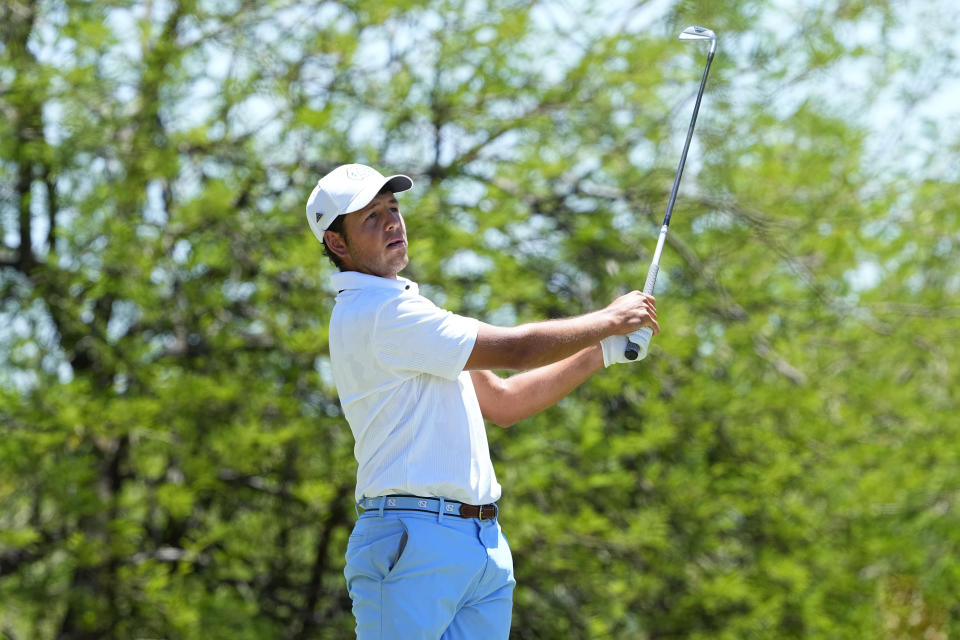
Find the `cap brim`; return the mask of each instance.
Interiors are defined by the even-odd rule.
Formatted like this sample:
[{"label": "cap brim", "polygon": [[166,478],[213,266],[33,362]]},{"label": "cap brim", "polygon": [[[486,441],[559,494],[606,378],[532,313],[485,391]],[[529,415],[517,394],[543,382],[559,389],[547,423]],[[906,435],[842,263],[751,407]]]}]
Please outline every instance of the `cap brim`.
[{"label": "cap brim", "polygon": [[388,178],[384,185],[394,193],[397,193],[411,189],[413,185],[412,181],[407,175],[396,175]]},{"label": "cap brim", "polygon": [[369,204],[374,198],[379,193],[385,188],[389,189],[391,192],[396,193],[408,190],[413,186],[412,180],[407,175],[395,175],[388,178],[383,182],[378,185],[375,184],[359,193],[351,202],[343,213],[345,214],[352,213],[361,209]]}]

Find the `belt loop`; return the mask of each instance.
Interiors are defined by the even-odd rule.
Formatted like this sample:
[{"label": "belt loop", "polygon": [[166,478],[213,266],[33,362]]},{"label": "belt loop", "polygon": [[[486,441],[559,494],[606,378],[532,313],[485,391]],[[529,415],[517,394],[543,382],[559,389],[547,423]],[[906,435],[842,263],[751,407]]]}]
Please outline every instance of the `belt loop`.
[{"label": "belt loop", "polygon": [[356,502],[354,506],[355,508],[355,512],[358,519],[359,519],[360,515],[359,508],[360,502]]},{"label": "belt loop", "polygon": [[380,496],[379,499],[379,518],[383,518],[384,507],[386,503],[386,496]]},{"label": "belt loop", "polygon": [[441,523],[445,512],[445,500],[443,497],[439,497],[438,521],[438,523]]}]

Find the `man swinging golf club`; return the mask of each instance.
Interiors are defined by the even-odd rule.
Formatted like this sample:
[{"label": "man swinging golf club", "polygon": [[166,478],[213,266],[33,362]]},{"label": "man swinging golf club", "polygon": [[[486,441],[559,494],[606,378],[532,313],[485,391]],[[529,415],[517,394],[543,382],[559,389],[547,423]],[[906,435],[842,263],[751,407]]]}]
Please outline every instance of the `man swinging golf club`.
[{"label": "man swinging golf club", "polygon": [[[620,297],[602,309],[577,317],[500,328],[440,309],[418,293],[418,284],[397,275],[408,264],[406,227],[395,195],[414,186],[406,175],[385,176],[362,164],[342,165],[319,180],[305,207],[310,227],[340,271],[331,277],[337,296],[329,327],[330,355],[339,398],[356,442],[358,520],[347,545],[345,574],[359,639],[505,639],[509,636],[514,581],[512,556],[497,519],[501,490],[494,473],[484,429],[484,418],[505,428],[556,403],[595,372],[614,363],[626,363],[627,334],[644,327],[658,333],[654,297],[636,290]],[[523,371],[504,380],[490,370],[505,369]]]}]

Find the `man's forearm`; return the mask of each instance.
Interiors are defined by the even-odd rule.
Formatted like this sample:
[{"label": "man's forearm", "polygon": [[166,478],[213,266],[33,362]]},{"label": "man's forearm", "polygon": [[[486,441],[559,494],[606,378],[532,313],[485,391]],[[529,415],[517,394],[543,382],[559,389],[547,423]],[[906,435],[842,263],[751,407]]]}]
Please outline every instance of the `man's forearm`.
[{"label": "man's forearm", "polygon": [[513,327],[498,327],[481,323],[477,343],[467,363],[466,369],[505,369],[524,370],[540,367],[563,360],[596,343],[610,334],[612,324],[601,311],[578,317],[537,322]]},{"label": "man's forearm", "polygon": [[541,367],[529,370],[503,379],[488,371],[472,371],[479,403],[485,418],[504,428],[554,405],[597,371],[603,367],[603,357],[599,345],[592,345],[560,361]]}]

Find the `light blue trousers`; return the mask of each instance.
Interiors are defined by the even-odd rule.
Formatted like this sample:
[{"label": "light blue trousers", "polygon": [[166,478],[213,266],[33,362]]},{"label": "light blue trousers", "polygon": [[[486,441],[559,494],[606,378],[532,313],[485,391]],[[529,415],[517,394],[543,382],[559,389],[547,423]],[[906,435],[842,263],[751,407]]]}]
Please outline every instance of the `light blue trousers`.
[{"label": "light blue trousers", "polygon": [[352,602],[358,640],[507,640],[511,624],[513,590],[515,585],[511,552],[497,520],[481,520],[413,511],[386,511],[370,510],[360,515],[347,545],[345,575]]}]

